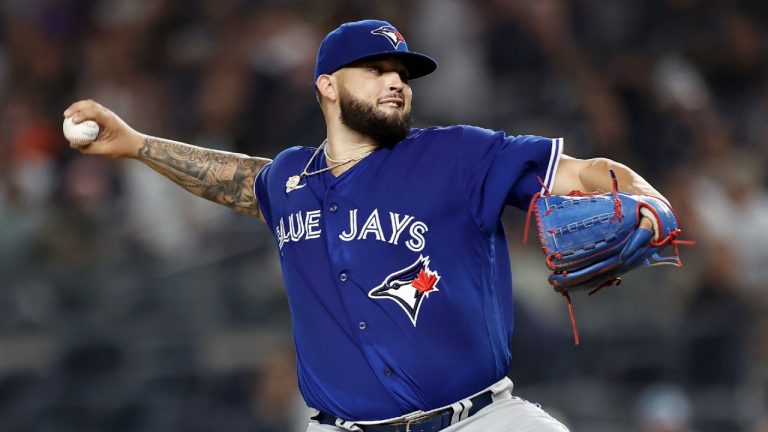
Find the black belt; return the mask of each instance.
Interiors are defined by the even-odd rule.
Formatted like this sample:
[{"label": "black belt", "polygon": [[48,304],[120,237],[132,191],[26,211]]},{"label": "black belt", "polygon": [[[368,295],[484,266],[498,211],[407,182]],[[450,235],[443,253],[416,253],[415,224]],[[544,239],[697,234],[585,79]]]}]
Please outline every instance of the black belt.
[{"label": "black belt", "polygon": [[[374,424],[354,424],[364,432],[437,432],[451,425],[455,412],[453,408],[449,407],[442,410],[420,416],[415,416],[407,420],[403,420],[395,422]],[[487,391],[469,399],[471,406],[467,414],[459,417],[462,420],[473,415],[493,402],[492,391]],[[337,426],[337,419],[341,423],[350,423],[330,414],[322,412],[311,418],[321,424],[328,425]],[[461,404],[463,408],[466,409],[465,405]]]}]

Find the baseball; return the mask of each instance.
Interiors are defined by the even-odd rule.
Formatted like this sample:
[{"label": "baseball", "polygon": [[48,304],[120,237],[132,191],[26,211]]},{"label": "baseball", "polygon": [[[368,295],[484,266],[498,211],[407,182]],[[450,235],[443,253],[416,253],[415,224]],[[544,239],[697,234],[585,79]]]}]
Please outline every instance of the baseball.
[{"label": "baseball", "polygon": [[77,124],[73,122],[71,117],[66,117],[63,123],[63,132],[66,139],[72,144],[76,146],[81,146],[92,143],[97,137],[100,131],[99,125],[95,121],[87,120]]}]

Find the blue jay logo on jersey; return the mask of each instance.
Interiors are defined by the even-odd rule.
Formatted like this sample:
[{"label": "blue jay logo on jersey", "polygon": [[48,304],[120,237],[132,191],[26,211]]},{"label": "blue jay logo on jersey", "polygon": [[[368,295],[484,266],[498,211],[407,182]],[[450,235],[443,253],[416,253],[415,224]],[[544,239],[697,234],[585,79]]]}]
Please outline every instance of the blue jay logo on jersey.
[{"label": "blue jay logo on jersey", "polygon": [[372,31],[371,32],[372,34],[379,35],[386,37],[396,50],[399,44],[405,42],[403,35],[393,27],[389,26],[383,26]]},{"label": "blue jay logo on jersey", "polygon": [[384,282],[369,292],[369,297],[373,299],[389,299],[395,301],[407,314],[415,327],[420,309],[424,301],[431,293],[439,291],[436,286],[441,277],[438,273],[429,268],[430,261],[429,256],[425,257],[420,255],[416,262],[404,269],[396,271],[385,278]]}]

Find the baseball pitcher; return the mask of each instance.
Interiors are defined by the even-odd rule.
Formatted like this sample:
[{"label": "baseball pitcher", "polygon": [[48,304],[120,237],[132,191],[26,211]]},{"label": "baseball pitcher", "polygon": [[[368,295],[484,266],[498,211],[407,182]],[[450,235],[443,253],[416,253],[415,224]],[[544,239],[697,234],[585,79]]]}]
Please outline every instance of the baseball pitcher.
[{"label": "baseball pitcher", "polygon": [[513,292],[507,240],[499,218],[506,205],[533,212],[552,275],[549,282],[561,293],[598,288],[618,281],[620,275],[639,265],[659,261],[657,251],[675,242],[679,229],[667,200],[640,176],[625,166],[607,159],[580,160],[563,155],[563,139],[511,134],[470,126],[412,128],[411,123],[412,90],[409,82],[434,72],[438,64],[430,57],[410,50],[402,34],[387,21],[367,20],[344,24],[326,35],[315,58],[314,89],[327,125],[327,136],[314,145],[284,149],[274,160],[212,150],[141,134],[96,101],[77,101],[63,113],[78,123],[93,119],[101,129],[96,141],[76,147],[84,154],[137,159],[194,194],[263,220],[272,232],[280,260],[291,312],[298,367],[298,386],[307,404],[318,411],[309,421],[308,431],[420,432],[563,431],[568,429],[537,405],[512,396],[512,381],[506,377],[511,362],[510,341],[513,330]]}]

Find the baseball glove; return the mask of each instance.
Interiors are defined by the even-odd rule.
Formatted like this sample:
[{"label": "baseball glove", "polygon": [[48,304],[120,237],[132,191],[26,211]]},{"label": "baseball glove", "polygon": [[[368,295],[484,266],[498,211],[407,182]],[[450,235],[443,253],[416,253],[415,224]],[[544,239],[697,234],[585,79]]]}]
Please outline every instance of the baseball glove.
[{"label": "baseball glove", "polygon": [[[532,214],[534,216],[542,249],[546,257],[546,264],[552,272],[548,279],[553,288],[567,298],[577,345],[578,339],[569,292],[588,290],[590,295],[603,287],[620,284],[622,274],[642,265],[650,266],[667,264],[682,267],[677,245],[693,243],[676,239],[681,233],[678,220],[670,206],[660,198],[619,193],[615,175],[612,170],[613,191],[608,193],[586,193],[574,191],[567,195],[552,195],[547,190],[534,196],[531,202],[526,223],[526,238]],[[653,225],[653,231],[639,227],[642,216],[649,218]],[[662,257],[658,253],[671,244],[675,256]]]}]

